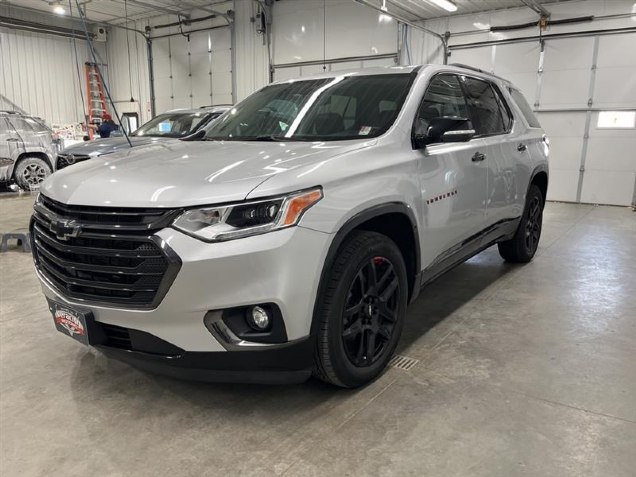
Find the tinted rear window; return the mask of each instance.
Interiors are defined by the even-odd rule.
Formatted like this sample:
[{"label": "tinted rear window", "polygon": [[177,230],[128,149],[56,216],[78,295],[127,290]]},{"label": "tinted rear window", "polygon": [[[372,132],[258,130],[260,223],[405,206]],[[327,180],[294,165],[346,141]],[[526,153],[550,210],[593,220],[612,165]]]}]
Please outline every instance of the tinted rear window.
[{"label": "tinted rear window", "polygon": [[489,82],[484,81],[469,77],[463,77],[464,90],[467,100],[470,118],[477,135],[483,136],[506,133],[507,128],[500,109],[500,105]]},{"label": "tinted rear window", "polygon": [[509,88],[510,93],[512,97],[515,102],[519,107],[530,127],[535,128],[541,128],[540,124],[533,111],[529,104],[521,92],[513,88]]}]

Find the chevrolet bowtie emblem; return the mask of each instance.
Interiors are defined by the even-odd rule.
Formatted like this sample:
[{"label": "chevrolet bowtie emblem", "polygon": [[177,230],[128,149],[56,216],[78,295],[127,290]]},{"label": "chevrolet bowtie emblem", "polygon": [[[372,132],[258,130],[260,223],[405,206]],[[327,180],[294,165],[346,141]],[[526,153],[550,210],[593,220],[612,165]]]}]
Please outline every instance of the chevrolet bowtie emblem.
[{"label": "chevrolet bowtie emblem", "polygon": [[81,231],[81,227],[73,220],[52,220],[49,226],[49,230],[55,234],[57,239],[65,241],[72,237],[77,237]]}]

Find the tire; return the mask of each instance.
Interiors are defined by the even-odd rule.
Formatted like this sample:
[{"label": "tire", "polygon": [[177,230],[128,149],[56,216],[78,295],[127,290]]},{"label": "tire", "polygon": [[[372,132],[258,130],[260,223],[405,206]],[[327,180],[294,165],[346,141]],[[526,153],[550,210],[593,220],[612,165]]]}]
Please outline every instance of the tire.
[{"label": "tire", "polygon": [[512,239],[498,243],[499,255],[508,262],[519,263],[526,263],[531,261],[537,250],[542,228],[542,220],[544,204],[544,200],[542,192],[536,185],[532,184],[529,189],[524,212],[515,235]]},{"label": "tire", "polygon": [[19,161],[14,171],[14,178],[20,188],[27,191],[39,190],[40,184],[52,173],[51,168],[45,160],[37,157],[25,157]]},{"label": "tire", "polygon": [[[408,296],[408,281],[403,257],[397,245],[387,237],[376,232],[355,231],[341,245],[332,267],[325,276],[316,317],[319,322],[316,350],[314,375],[324,381],[341,387],[352,388],[361,386],[377,378],[387,365],[398,343],[403,326]],[[375,286],[371,278],[375,272]]]}]

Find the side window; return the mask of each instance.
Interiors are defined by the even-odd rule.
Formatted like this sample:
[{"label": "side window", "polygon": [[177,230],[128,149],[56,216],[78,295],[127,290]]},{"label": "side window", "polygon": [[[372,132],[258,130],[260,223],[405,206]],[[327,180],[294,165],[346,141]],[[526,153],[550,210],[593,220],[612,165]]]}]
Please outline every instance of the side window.
[{"label": "side window", "polygon": [[433,78],[427,88],[418,111],[414,127],[414,134],[419,135],[425,134],[432,119],[439,117],[457,117],[468,118],[468,110],[466,100],[464,96],[457,76],[449,74],[440,74]]},{"label": "side window", "polygon": [[14,128],[13,127],[8,121],[5,117],[0,117],[0,132],[14,132]]},{"label": "side window", "polygon": [[505,133],[507,129],[504,124],[504,119],[501,114],[499,102],[489,82],[469,77],[462,77],[462,80],[468,104],[469,114],[477,136],[485,136]]},{"label": "side window", "polygon": [[31,125],[26,122],[24,118],[18,117],[9,117],[9,122],[18,133],[33,133],[34,131]]},{"label": "side window", "polygon": [[530,106],[521,92],[510,87],[509,91],[513,99],[521,111],[523,115],[531,128],[541,128],[540,124]]},{"label": "side window", "polygon": [[47,128],[42,124],[38,121],[31,118],[24,117],[24,121],[29,124],[34,131],[39,132],[47,132]]},{"label": "side window", "polygon": [[498,87],[492,84],[492,88],[494,89],[500,112],[504,122],[505,131],[507,132],[511,130],[513,121],[513,117],[510,111],[510,109],[507,103]]}]

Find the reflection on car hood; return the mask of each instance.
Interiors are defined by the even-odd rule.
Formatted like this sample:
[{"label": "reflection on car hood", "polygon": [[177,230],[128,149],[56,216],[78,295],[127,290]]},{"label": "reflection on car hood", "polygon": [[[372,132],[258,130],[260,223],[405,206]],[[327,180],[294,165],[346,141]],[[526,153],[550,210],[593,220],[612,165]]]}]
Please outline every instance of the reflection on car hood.
[{"label": "reflection on car hood", "polygon": [[[61,154],[89,155],[95,157],[101,155],[112,153],[130,148],[129,144],[125,137],[116,137],[112,138],[98,139],[76,144],[64,149]],[[130,141],[134,147],[172,139],[175,138],[147,137],[143,137],[130,136]]]},{"label": "reflection on car hood", "polygon": [[[244,199],[254,188],[273,175],[290,172],[297,168],[317,163],[366,146],[368,141],[316,142],[208,142],[164,141],[112,155],[95,158],[57,172],[44,182],[40,190],[47,196],[62,203],[82,205],[132,207],[176,207],[220,203]],[[290,191],[294,190],[294,176],[290,175]]]}]

